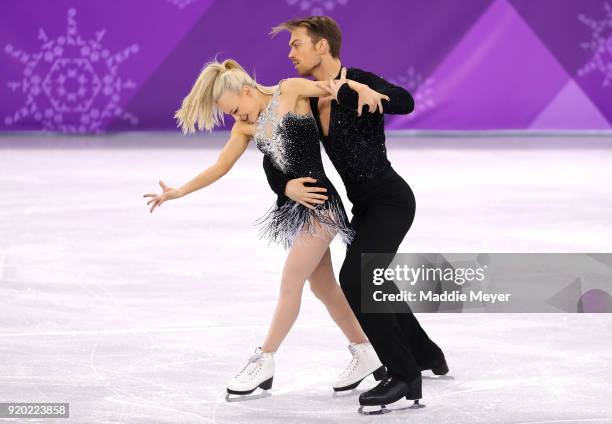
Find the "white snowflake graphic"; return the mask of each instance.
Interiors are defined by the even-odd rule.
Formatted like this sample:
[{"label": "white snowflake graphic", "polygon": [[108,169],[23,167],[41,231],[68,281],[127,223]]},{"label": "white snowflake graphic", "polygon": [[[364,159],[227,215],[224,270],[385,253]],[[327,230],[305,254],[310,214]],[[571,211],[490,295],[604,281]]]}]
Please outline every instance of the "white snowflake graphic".
[{"label": "white snowflake graphic", "polygon": [[180,9],[183,9],[193,3],[197,1],[198,0],[166,0],[170,3]]},{"label": "white snowflake graphic", "polygon": [[433,86],[434,80],[431,78],[424,78],[421,73],[417,72],[414,67],[410,67],[405,72],[395,79],[389,80],[394,84],[406,88],[412,95],[414,99],[415,105],[414,111],[407,116],[408,119],[412,119],[435,106],[435,103],[433,95]]},{"label": "white snowflake graphic", "polygon": [[309,13],[312,15],[323,15],[333,10],[336,5],[346,5],[348,2],[348,0],[287,0],[287,4],[291,6],[298,4],[301,10],[305,13]]},{"label": "white snowflake graphic", "polygon": [[41,124],[43,130],[67,133],[102,133],[103,124],[116,117],[126,120],[132,125],[136,125],[139,119],[123,110],[119,104],[122,92],[126,89],[136,87],[133,81],[121,78],[117,72],[119,65],[133,54],[138,52],[139,46],[134,44],[113,55],[101,43],[106,31],[105,29],[96,32],[95,39],[85,40],[77,33],[76,10],[72,8],[67,11],[67,33],[51,40],[43,29],[39,29],[40,50],[33,53],[26,52],[16,49],[11,44],[5,45],[5,52],[26,66],[20,81],[8,82],[8,87],[14,91],[20,90],[25,96],[25,104],[10,116],[6,116],[4,121],[7,126],[11,126],[25,118],[32,118]]},{"label": "white snowflake graphic", "polygon": [[593,56],[585,66],[578,70],[578,75],[583,76],[593,71],[597,71],[604,75],[603,87],[608,86],[612,80],[612,7],[606,2],[604,5],[606,15],[602,20],[598,21],[581,14],[578,19],[590,28],[592,32],[590,41],[581,43],[582,48],[591,52]]}]

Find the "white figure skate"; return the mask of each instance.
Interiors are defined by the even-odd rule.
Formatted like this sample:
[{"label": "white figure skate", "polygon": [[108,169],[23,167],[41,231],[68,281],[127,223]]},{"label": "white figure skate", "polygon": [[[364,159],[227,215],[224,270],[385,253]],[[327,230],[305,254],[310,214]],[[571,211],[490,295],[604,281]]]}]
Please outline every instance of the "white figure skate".
[{"label": "white figure skate", "polygon": [[357,387],[363,379],[372,374],[377,382],[386,376],[386,372],[385,368],[380,361],[370,342],[365,342],[359,344],[351,343],[348,348],[352,355],[351,361],[345,370],[339,375],[338,379],[333,386],[334,391],[339,392],[353,389]]},{"label": "white figure skate", "polygon": [[227,386],[227,391],[228,395],[247,395],[253,393],[258,387],[264,390],[269,390],[272,386],[274,371],[273,353],[263,353],[260,347],[258,347],[245,366],[236,376],[231,379]]}]

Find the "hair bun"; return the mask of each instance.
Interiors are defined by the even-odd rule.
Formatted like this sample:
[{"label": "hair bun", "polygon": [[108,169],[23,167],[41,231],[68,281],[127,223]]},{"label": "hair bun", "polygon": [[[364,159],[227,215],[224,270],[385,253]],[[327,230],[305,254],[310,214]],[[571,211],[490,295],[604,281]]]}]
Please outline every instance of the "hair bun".
[{"label": "hair bun", "polygon": [[240,66],[235,60],[231,59],[226,59],[223,63],[225,69],[228,70],[236,69],[240,68]]}]

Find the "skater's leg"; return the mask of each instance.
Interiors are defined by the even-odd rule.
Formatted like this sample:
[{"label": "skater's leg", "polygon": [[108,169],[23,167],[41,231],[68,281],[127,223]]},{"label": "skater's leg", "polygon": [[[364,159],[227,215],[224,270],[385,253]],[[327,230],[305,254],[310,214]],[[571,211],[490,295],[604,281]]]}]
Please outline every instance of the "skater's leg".
[{"label": "skater's leg", "polygon": [[403,205],[376,204],[371,206],[365,214],[353,216],[353,224],[357,233],[355,238],[347,249],[347,254],[340,272],[340,283],[350,305],[379,357],[390,373],[401,377],[408,381],[420,375],[420,369],[412,350],[408,339],[396,314],[389,311],[377,313],[363,313],[361,309],[361,253],[395,253],[411,224],[410,211]]},{"label": "skater's leg", "polygon": [[320,299],[327,309],[332,318],[344,334],[350,343],[348,347],[352,357],[346,368],[340,372],[332,387],[336,391],[342,391],[354,389],[368,376],[372,374],[376,380],[382,379],[386,372],[372,346],[369,342],[334,276],[330,252],[328,248],[316,269],[309,278],[310,287],[316,297]]},{"label": "skater's leg", "polygon": [[334,274],[329,247],[325,252],[318,265],[308,279],[311,289],[314,294],[325,306],[331,317],[346,337],[349,342],[358,344],[367,342],[367,338],[348,303],[345,296],[337,282]]},{"label": "skater's leg", "polygon": [[347,251],[346,257],[340,273],[340,283],[350,305],[369,340],[383,364],[387,367],[388,371],[405,379],[410,380],[420,375],[420,370],[407,339],[394,313],[361,313],[361,289],[360,285],[361,275],[360,263],[361,255],[358,244],[352,249],[352,244]]},{"label": "skater's leg", "polygon": [[413,313],[400,313],[395,315],[400,323],[400,325],[410,344],[413,353],[418,363],[426,368],[429,368],[429,364],[433,361],[443,360],[444,358],[443,352],[437,344],[431,340],[425,331],[421,326],[416,317]]},{"label": "skater's leg", "polygon": [[[375,189],[378,197],[370,199],[368,207],[354,214],[352,223],[357,233],[355,240],[347,249],[347,254],[340,273],[340,283],[350,304],[382,361],[386,366],[385,355],[391,360],[398,357],[392,353],[394,341],[401,339],[404,346],[411,351],[411,358],[403,361],[397,359],[396,366],[401,368],[403,363],[405,378],[418,374],[412,367],[413,360],[419,362],[443,356],[441,349],[431,341],[406,304],[404,313],[394,313],[390,311],[381,314],[361,313],[361,253],[395,253],[412,224],[415,213],[416,205],[412,191],[400,176]],[[385,335],[386,330],[376,331],[385,322],[391,322],[389,334]],[[377,343],[372,339],[371,333],[375,333],[383,339]],[[376,267],[386,267],[389,263],[375,263]],[[392,366],[390,371],[402,376],[399,370],[394,370]],[[389,341],[389,337],[396,339]]]},{"label": "skater's leg", "polygon": [[260,346],[263,352],[275,352],[285,338],[298,316],[304,284],[306,280],[316,268],[328,247],[332,237],[319,227],[316,234],[300,233],[295,239],[287,257],[282,274],[281,284],[278,301],[270,327],[264,343]]}]

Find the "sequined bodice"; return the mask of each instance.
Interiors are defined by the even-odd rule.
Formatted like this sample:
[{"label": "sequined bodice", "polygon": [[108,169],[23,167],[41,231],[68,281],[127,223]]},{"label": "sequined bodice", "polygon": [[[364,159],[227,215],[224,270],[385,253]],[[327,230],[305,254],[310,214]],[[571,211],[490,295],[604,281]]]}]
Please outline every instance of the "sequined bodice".
[{"label": "sequined bodice", "polygon": [[[327,154],[337,170],[345,185],[350,185],[378,178],[390,165],[385,144],[384,129],[384,116],[364,113],[364,118],[356,119],[355,111],[332,102],[330,114],[329,131],[328,136],[324,137],[322,143]],[[311,109],[318,115],[317,98],[310,98]],[[320,135],[322,137],[322,127],[319,119],[317,123]]]},{"label": "sequined bodice", "polygon": [[275,166],[285,174],[294,177],[311,176],[317,178],[324,177],[324,172],[321,157],[319,137],[316,122],[312,113],[301,115],[290,111],[280,116],[278,112],[280,89],[277,87],[268,105],[257,119],[254,139],[259,150],[270,157]]}]

